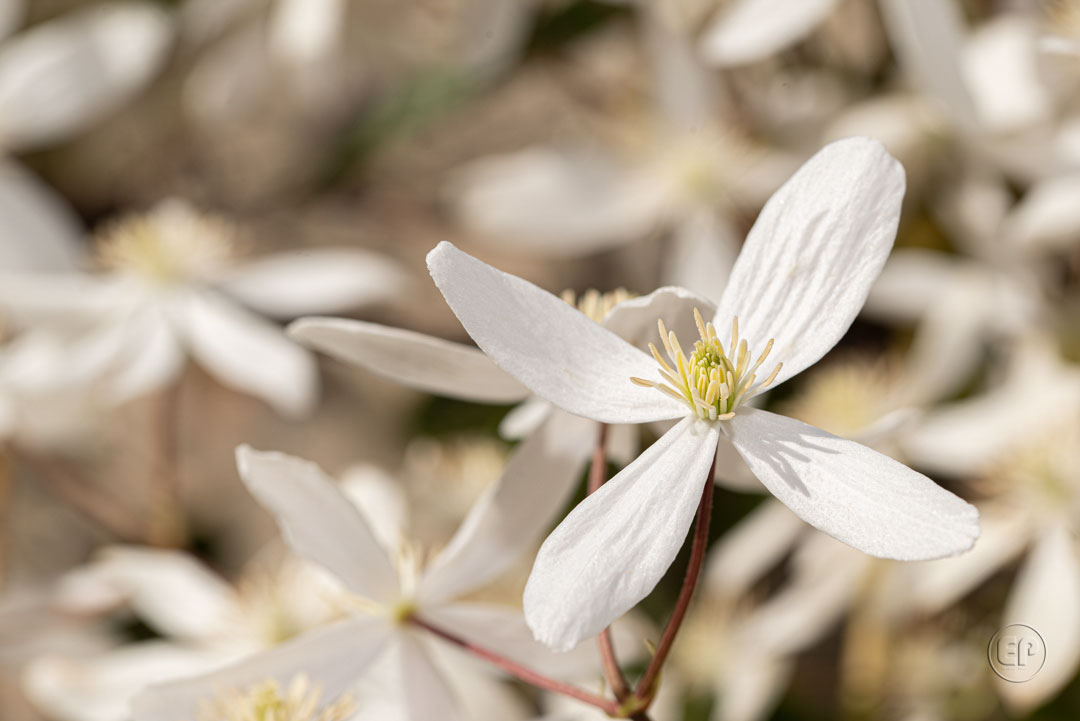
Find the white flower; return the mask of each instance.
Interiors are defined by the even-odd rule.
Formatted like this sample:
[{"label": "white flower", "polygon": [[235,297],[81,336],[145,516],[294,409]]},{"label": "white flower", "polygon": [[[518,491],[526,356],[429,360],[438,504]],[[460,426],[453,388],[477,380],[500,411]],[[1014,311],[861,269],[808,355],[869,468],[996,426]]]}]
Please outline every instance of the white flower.
[{"label": "white flower", "polygon": [[736,0],[722,9],[715,20],[704,32],[701,43],[701,51],[706,59],[721,67],[742,65],[766,59],[807,36],[830,14],[837,4],[837,0],[806,0],[796,3],[787,3],[782,0]]},{"label": "white flower", "polygon": [[[781,416],[748,407],[743,403],[770,383],[779,384],[815,362],[840,339],[859,310],[892,245],[904,190],[903,170],[874,140],[850,139],[829,145],[794,175],[766,205],[746,241],[711,324],[698,323],[703,338],[687,358],[673,335],[665,339],[675,371],[653,352],[670,387],[660,393],[661,382],[640,380],[656,376],[654,360],[534,285],[494,269],[442,242],[428,257],[430,273],[466,330],[494,361],[538,395],[571,412],[608,423],[638,423],[677,418],[683,419],[631,464],[570,513],[543,545],[525,593],[526,617],[539,640],[562,650],[599,631],[649,593],[672,562],[689,528],[721,436],[731,443],[766,487],[808,523],[869,554],[906,560],[934,558],[968,550],[979,532],[974,508],[914,471],[867,448]],[[725,347],[714,328],[732,328],[732,343]],[[772,357],[757,376],[751,365]]]},{"label": "white flower", "polygon": [[[137,697],[133,705],[135,721],[191,721],[201,700],[212,697],[216,688],[242,688],[272,679],[283,685],[301,670],[322,686],[328,701],[354,687],[364,673],[382,658],[394,658],[407,719],[456,719],[458,706],[445,678],[459,670],[434,661],[437,646],[407,622],[414,615],[531,666],[563,675],[579,673],[583,663],[571,657],[553,657],[530,637],[519,612],[506,606],[462,600],[463,596],[483,585],[508,562],[504,557],[518,551],[500,544],[517,529],[500,527],[505,518],[494,518],[483,509],[467,518],[447,547],[424,564],[421,552],[392,531],[384,504],[379,504],[379,525],[372,524],[321,470],[312,463],[278,453],[261,453],[242,446],[237,453],[242,478],[256,498],[276,515],[285,539],[296,552],[330,570],[345,586],[347,618],[211,674],[150,688]],[[528,500],[523,498],[519,518],[527,518]],[[360,494],[369,504],[378,494]]]},{"label": "white flower", "polygon": [[[43,23],[10,37],[4,37],[25,11],[22,0],[6,0],[0,30],[0,151],[3,155],[41,148],[67,139],[93,124],[133,95],[164,63],[171,40],[172,30],[169,16],[151,3],[104,3]],[[81,232],[76,218],[59,197],[15,161],[4,159],[0,161],[0,267],[39,270],[72,269],[79,256]]]},{"label": "white flower", "polygon": [[179,552],[132,547],[106,548],[93,562],[68,574],[61,586],[61,605],[85,604],[89,588],[95,614],[122,604],[163,638],[125,645],[89,655],[42,654],[26,665],[22,685],[29,699],[49,717],[63,721],[126,721],[131,698],[147,684],[181,677],[216,668],[251,653],[272,646],[333,619],[337,610],[336,598],[340,592],[321,569],[291,560],[270,565],[253,561],[235,588],[195,559]]},{"label": "white flower", "polygon": [[189,353],[224,384],[265,399],[282,413],[297,415],[309,411],[317,397],[317,369],[311,355],[285,338],[279,328],[247,310],[244,306],[277,318],[345,308],[393,296],[404,282],[402,273],[388,260],[361,250],[307,250],[267,257],[235,266],[236,232],[225,220],[199,213],[180,200],[161,203],[149,215],[126,218],[101,231],[97,256],[104,273],[6,273],[0,292],[0,305],[17,325],[66,329],[70,333],[69,354],[99,378],[110,402],[122,402],[164,386],[178,375]]}]

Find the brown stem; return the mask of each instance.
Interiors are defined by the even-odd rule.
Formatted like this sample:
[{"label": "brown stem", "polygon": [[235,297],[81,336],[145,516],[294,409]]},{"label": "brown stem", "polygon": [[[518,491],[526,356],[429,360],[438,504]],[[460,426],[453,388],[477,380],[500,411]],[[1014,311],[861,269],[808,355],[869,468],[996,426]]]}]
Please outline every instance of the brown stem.
[{"label": "brown stem", "polygon": [[155,482],[151,490],[152,517],[150,535],[150,542],[155,545],[168,547],[181,545],[183,539],[182,504],[179,465],[179,435],[180,381],[163,390],[156,400],[154,432],[154,455],[150,470]]},{"label": "brown stem", "polygon": [[619,708],[616,702],[593,694],[569,684],[550,678],[521,665],[516,662],[431,624],[415,615],[411,615],[408,620],[412,624],[427,631],[440,638],[463,649],[476,656],[485,660],[513,676],[527,683],[542,689],[568,696],[598,708],[613,716],[619,713]]},{"label": "brown stem", "polygon": [[689,563],[673,614],[662,635],[653,658],[639,682],[635,694],[640,699],[650,699],[654,691],[653,686],[669,653],[689,607],[704,561],[706,553],[714,487],[716,457],[715,452],[711,470],[704,487],[698,509]]},{"label": "brown stem", "polygon": [[107,498],[86,479],[78,476],[72,469],[59,462],[23,448],[12,449],[13,455],[32,471],[39,482],[55,497],[65,502],[124,542],[141,542],[145,536],[144,526],[127,512],[115,499]]},{"label": "brown stem", "polygon": [[[632,691],[618,664],[611,637],[610,628],[604,628],[597,637],[597,642],[602,661],[604,674],[615,696],[620,702],[625,701]],[[608,428],[607,424],[600,424],[596,444],[591,463],[588,481],[588,491],[590,495],[598,490],[605,482],[607,461],[606,452],[606,447]]]}]

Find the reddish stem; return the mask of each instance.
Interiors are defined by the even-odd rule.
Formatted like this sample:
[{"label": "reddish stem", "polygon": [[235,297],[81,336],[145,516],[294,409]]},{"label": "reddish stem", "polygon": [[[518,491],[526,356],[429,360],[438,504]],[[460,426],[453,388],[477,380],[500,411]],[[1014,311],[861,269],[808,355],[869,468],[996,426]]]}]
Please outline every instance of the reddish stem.
[{"label": "reddish stem", "polygon": [[[602,661],[604,674],[616,698],[622,703],[631,693],[631,689],[618,664],[611,637],[610,628],[605,628],[597,637],[597,642]],[[587,489],[590,495],[598,490],[606,481],[606,468],[607,462],[606,447],[608,428],[607,424],[599,424],[597,441],[591,463]]]},{"label": "reddish stem", "polygon": [[569,684],[550,678],[521,665],[512,660],[433,625],[418,616],[414,615],[409,617],[409,622],[452,644],[460,647],[474,655],[485,660],[513,676],[523,681],[539,688],[574,698],[582,702],[596,707],[613,716],[619,714],[619,708],[616,702],[593,694]]},{"label": "reddish stem", "polygon": [[674,611],[663,633],[653,658],[639,682],[635,694],[640,699],[650,699],[654,691],[653,686],[670,651],[688,609],[702,569],[706,553],[714,487],[716,456],[714,451],[713,464],[703,490],[697,513],[697,518],[689,563]]}]

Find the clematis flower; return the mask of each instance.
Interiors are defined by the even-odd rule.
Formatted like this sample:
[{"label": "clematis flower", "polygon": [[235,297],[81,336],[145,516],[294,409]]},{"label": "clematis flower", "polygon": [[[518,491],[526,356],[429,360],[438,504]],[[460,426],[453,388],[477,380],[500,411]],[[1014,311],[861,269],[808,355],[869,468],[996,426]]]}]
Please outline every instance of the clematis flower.
[{"label": "clematis flower", "polygon": [[0,307],[18,327],[49,327],[68,334],[68,356],[77,360],[80,375],[96,378],[108,402],[119,403],[163,387],[179,374],[189,354],[224,384],[262,398],[284,414],[299,415],[309,411],[317,397],[317,369],[310,353],[289,341],[275,325],[249,311],[247,307],[273,317],[291,317],[320,310],[339,310],[393,296],[404,283],[404,274],[390,261],[365,251],[321,249],[267,257],[245,264],[235,263],[240,247],[237,230],[222,218],[201,214],[182,201],[167,201],[145,215],[126,218],[101,231],[97,247],[97,260],[102,272],[5,273],[0,294]]},{"label": "clematis flower", "polygon": [[[504,605],[465,600],[465,596],[491,580],[490,567],[505,568],[500,559],[508,550],[502,546],[497,523],[476,517],[466,520],[444,550],[422,565],[423,554],[393,529],[392,513],[379,513],[378,523],[371,523],[343,491],[313,463],[281,454],[259,452],[243,446],[236,451],[241,475],[252,494],[276,516],[286,540],[296,553],[323,566],[338,578],[346,590],[346,618],[214,673],[149,688],[133,701],[134,721],[191,721],[199,705],[223,688],[243,689],[272,680],[284,687],[300,671],[321,685],[326,700],[335,699],[356,686],[363,675],[381,663],[394,664],[406,720],[458,719],[460,708],[447,681],[455,669],[437,658],[446,648],[407,622],[414,614],[535,668],[563,675],[581,673],[584,666],[593,668],[592,653],[587,664],[574,657],[555,657],[532,639],[517,609]],[[354,494],[353,498],[375,498],[378,494]]]},{"label": "clematis flower", "polygon": [[[671,564],[688,531],[721,436],[731,443],[765,487],[808,523],[870,555],[909,560],[941,557],[969,550],[978,532],[976,510],[926,477],[881,454],[802,423],[748,406],[745,401],[812,365],[840,339],[859,310],[893,243],[904,187],[903,168],[875,141],[856,138],[832,143],[810,160],[768,201],[748,237],[711,322],[695,314],[700,338],[687,356],[676,336],[659,323],[667,361],[654,346],[652,358],[583,318],[553,296],[523,280],[499,271],[443,242],[428,255],[429,270],[453,311],[482,350],[533,392],[572,413],[609,423],[638,423],[681,418],[662,438],[570,513],[542,546],[525,592],[526,619],[539,641],[563,650],[596,633],[647,595]],[[719,329],[732,329],[729,343],[721,338]]]}]

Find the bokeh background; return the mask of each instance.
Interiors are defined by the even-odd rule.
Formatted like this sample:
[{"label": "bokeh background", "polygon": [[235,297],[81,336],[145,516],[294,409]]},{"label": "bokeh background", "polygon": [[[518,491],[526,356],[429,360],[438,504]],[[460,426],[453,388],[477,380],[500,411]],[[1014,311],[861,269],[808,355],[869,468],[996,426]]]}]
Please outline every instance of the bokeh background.
[{"label": "bokeh background", "polygon": [[[321,393],[302,413],[277,413],[273,391],[245,393],[200,362],[187,362],[167,381],[121,398],[103,390],[118,369],[83,373],[75,309],[98,298],[80,285],[54,286],[41,275],[131,273],[145,256],[104,251],[122,223],[180,207],[181,220],[129,232],[174,234],[171,261],[189,270],[202,236],[221,230],[251,259],[331,248],[365,252],[368,276],[328,312],[469,342],[426,274],[423,256],[442,239],[550,290],[647,292],[670,283],[718,298],[734,255],[765,200],[797,167],[830,140],[852,135],[876,136],[904,164],[909,184],[895,251],[859,320],[826,359],[766,399],[765,405],[889,452],[981,507],[985,530],[976,561],[911,570],[856,554],[791,521],[753,486],[718,489],[709,572],[664,682],[671,690],[657,719],[1072,719],[1080,717],[1080,545],[1080,97],[1080,4],[1072,0],[637,0],[198,0],[112,3],[69,0],[0,0],[0,269],[2,466],[0,476],[0,717],[5,721],[122,721],[127,667],[150,664],[109,655],[142,644],[201,641],[166,631],[133,590],[100,582],[116,545],[192,559],[263,603],[257,579],[281,573],[277,529],[238,481],[232,451],[241,442],[311,458],[332,473],[380,473],[395,478],[412,508],[413,528],[435,546],[445,541],[514,445],[497,431],[509,408],[431,396],[320,355]],[[988,639],[1020,605],[1037,616],[1050,653],[1043,675],[1023,686],[997,683],[986,661]],[[684,557],[640,608],[642,624],[663,624],[679,589]],[[515,686],[524,718],[589,719]],[[516,604],[531,559],[488,594]],[[26,355],[26,345],[55,333],[60,354]],[[27,313],[55,301],[55,314]]]}]

